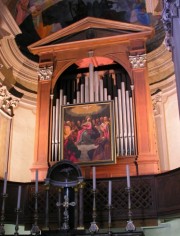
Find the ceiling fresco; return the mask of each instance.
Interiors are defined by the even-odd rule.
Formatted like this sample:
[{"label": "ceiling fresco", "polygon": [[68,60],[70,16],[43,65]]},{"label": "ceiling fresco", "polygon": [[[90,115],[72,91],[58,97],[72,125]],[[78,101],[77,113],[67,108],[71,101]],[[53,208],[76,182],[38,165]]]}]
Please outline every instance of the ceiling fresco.
[{"label": "ceiling fresco", "polygon": [[[27,46],[69,25],[82,19],[88,16],[124,22],[135,24],[139,24],[149,26],[153,26],[158,29],[156,33],[161,33],[161,35],[158,35],[158,42],[162,43],[162,27],[158,27],[163,25],[161,24],[159,11],[160,12],[162,7],[159,1],[154,12],[159,13],[155,15],[148,13],[147,14],[145,0],[75,0],[18,0],[13,1],[15,5],[12,8],[12,0],[9,4],[9,8],[15,20],[22,32],[23,33],[16,36],[16,42],[21,52],[29,58],[35,61],[39,59],[35,56],[31,55],[27,48]],[[156,47],[157,40],[155,40],[150,42],[151,49]]]}]

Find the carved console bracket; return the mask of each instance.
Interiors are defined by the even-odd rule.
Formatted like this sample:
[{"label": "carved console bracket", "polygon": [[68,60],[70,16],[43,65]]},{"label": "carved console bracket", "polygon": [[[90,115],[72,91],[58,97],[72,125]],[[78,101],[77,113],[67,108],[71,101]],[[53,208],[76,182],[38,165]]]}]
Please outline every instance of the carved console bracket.
[{"label": "carved console bracket", "polygon": [[14,115],[14,111],[13,113],[14,108],[18,105],[19,101],[20,100],[16,98],[11,95],[8,91],[5,85],[4,87],[0,82],[0,109],[7,114],[7,115],[12,116]]}]

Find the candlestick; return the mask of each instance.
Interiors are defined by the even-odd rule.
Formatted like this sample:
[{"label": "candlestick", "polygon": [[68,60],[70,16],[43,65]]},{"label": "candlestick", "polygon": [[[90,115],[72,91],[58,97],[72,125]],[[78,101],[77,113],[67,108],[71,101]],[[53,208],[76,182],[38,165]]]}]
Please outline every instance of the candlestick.
[{"label": "candlestick", "polygon": [[17,205],[17,209],[20,209],[20,205],[21,197],[21,186],[19,186],[18,190],[18,194]]},{"label": "candlestick", "polygon": [[3,193],[4,194],[6,194],[7,186],[7,172],[5,172],[4,179]]},{"label": "candlestick", "polygon": [[93,167],[93,190],[96,190],[96,167]]},{"label": "candlestick", "polygon": [[108,205],[111,205],[112,199],[112,181],[109,181],[108,186]]},{"label": "candlestick", "polygon": [[35,192],[38,193],[38,170],[36,170],[36,174],[35,183]]},{"label": "candlestick", "polygon": [[127,181],[127,188],[130,188],[130,178],[129,165],[126,165],[126,169]]}]

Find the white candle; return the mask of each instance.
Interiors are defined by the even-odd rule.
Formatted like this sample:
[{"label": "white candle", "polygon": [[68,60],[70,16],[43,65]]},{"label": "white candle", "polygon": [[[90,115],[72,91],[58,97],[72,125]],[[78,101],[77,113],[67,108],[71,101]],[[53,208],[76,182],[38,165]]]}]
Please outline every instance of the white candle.
[{"label": "white candle", "polygon": [[96,190],[96,167],[93,167],[93,190]]},{"label": "white candle", "polygon": [[35,184],[35,192],[38,193],[38,170],[36,170]]},{"label": "white candle", "polygon": [[17,209],[20,209],[20,205],[21,197],[21,186],[19,186],[18,190],[18,194],[17,205]]},{"label": "white candle", "polygon": [[126,169],[127,181],[127,188],[130,188],[130,178],[129,165],[126,165]]},{"label": "white candle", "polygon": [[4,179],[3,193],[4,194],[6,194],[7,184],[7,172],[5,172]]},{"label": "white candle", "polygon": [[108,204],[110,207],[112,200],[112,181],[109,181],[108,186]]}]

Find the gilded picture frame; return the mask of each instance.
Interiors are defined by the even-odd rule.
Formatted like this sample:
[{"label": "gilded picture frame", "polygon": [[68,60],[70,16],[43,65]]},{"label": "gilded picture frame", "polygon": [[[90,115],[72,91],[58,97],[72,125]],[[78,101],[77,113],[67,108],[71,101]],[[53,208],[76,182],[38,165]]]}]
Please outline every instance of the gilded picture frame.
[{"label": "gilded picture frame", "polygon": [[61,155],[61,159],[68,160],[81,165],[93,165],[112,164],[116,162],[115,151],[114,122],[113,116],[114,110],[113,101],[109,101],[105,102],[89,103],[62,106],[62,132]]}]

